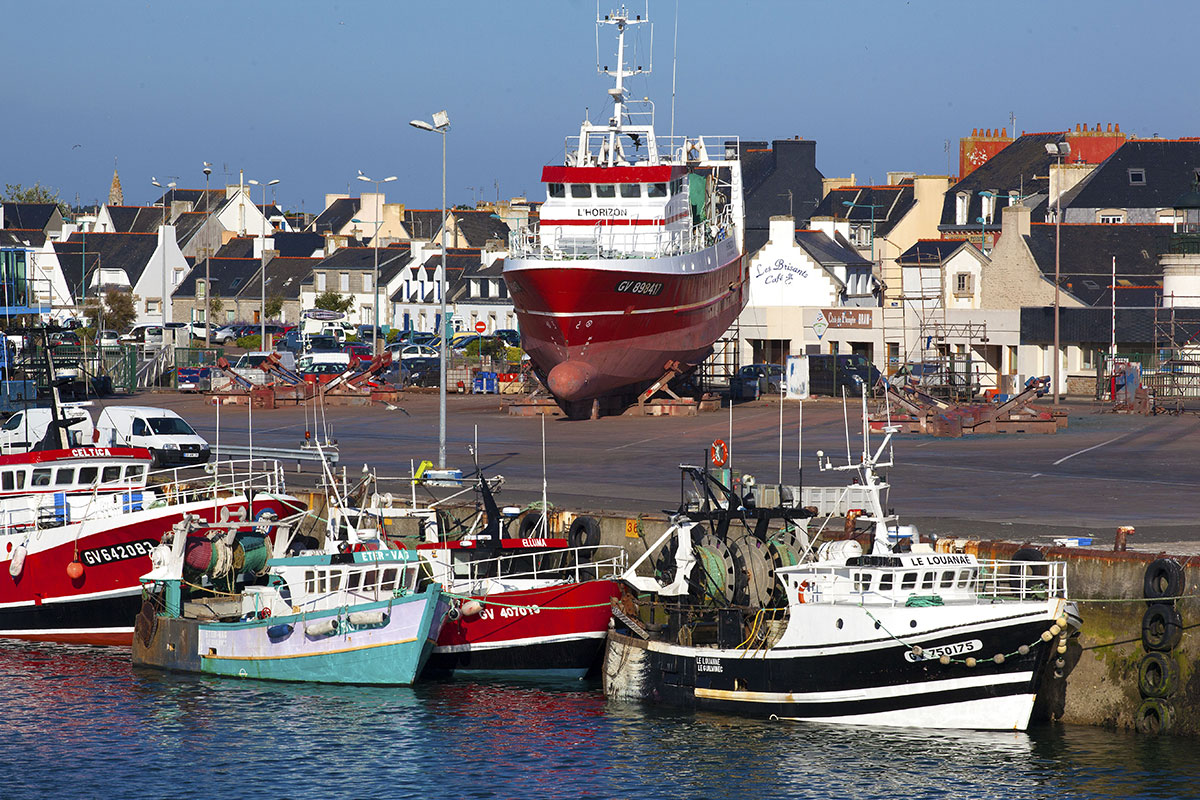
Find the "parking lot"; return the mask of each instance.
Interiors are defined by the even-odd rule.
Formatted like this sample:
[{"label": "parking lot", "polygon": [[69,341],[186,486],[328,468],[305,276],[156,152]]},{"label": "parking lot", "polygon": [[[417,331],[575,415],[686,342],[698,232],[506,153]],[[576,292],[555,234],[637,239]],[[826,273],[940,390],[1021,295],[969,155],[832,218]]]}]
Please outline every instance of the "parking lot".
[{"label": "parking lot", "polygon": [[[1200,548],[1196,527],[1200,481],[1200,418],[1191,415],[1146,417],[1105,413],[1089,403],[1070,404],[1070,427],[1055,435],[992,435],[949,440],[908,434],[896,437],[891,503],[904,520],[941,535],[1044,541],[1060,536],[1093,536],[1107,545],[1119,524],[1136,526],[1133,548]],[[661,512],[679,504],[679,463],[700,463],[714,438],[729,441],[733,467],[769,482],[799,483],[797,451],[801,449],[805,484],[839,485],[846,474],[818,472],[817,450],[841,464],[862,450],[856,410],[831,399],[783,403],[782,448],[779,401],[761,400],[718,412],[692,417],[614,417],[576,422],[555,418],[545,419],[545,474],[549,501],[560,507],[624,513]],[[402,479],[421,459],[437,460],[438,400],[436,393],[407,393],[394,411],[381,405],[316,409],[339,446],[341,462],[353,476],[366,463],[391,480],[384,488],[398,494],[409,489]],[[508,416],[498,395],[452,395],[448,398],[447,465],[473,471],[468,445],[478,439],[480,464],[487,474],[502,474],[506,480],[502,502],[520,505],[540,497],[542,482],[542,418]],[[313,409],[286,407],[252,413],[255,445],[298,448],[307,429],[316,434]],[[163,406],[179,411],[210,442],[215,444],[217,409],[204,396],[169,393],[145,394],[102,402]],[[246,445],[250,415],[245,404],[221,407],[221,442]],[[310,464],[296,481],[313,480],[314,468]],[[849,447],[844,419],[850,422]]]}]

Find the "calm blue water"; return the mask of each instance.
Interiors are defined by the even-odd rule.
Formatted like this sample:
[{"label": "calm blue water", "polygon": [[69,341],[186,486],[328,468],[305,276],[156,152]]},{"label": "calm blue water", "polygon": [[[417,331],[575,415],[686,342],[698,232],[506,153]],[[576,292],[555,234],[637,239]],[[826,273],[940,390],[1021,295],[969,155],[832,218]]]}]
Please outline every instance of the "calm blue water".
[{"label": "calm blue water", "polygon": [[128,650],[1,643],[0,798],[227,798],[955,798],[1179,798],[1200,796],[1200,751],[1194,740],[1140,737],[1088,728],[1044,728],[1028,734],[936,733],[748,721],[713,715],[688,715],[606,702],[596,689],[572,684],[550,689],[465,683],[430,684],[412,689],[336,688],[258,683],[173,675],[130,668]]}]

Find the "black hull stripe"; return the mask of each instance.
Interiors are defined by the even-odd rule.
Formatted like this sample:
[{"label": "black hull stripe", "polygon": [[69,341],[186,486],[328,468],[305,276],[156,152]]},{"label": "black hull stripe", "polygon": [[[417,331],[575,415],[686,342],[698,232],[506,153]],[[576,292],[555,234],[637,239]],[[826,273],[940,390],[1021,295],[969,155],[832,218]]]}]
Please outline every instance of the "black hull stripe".
[{"label": "black hull stripe", "polygon": [[126,596],[0,608],[0,631],[32,634],[43,630],[66,631],[87,631],[95,629],[131,628],[142,603],[141,595],[138,591]]},{"label": "black hull stripe", "polygon": [[423,675],[428,676],[446,675],[457,670],[502,671],[590,671],[598,666],[605,642],[605,638],[592,638],[558,642],[551,642],[475,651],[445,653],[433,652]]}]

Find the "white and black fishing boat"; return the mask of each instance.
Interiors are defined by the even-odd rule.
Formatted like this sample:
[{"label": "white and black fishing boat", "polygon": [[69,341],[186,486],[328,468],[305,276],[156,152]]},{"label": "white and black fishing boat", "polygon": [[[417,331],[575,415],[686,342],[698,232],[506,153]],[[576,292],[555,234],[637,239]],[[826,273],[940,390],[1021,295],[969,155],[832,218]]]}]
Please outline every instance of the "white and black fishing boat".
[{"label": "white and black fishing boat", "polygon": [[[985,561],[968,554],[937,550],[885,508],[889,486],[878,471],[891,466],[891,426],[879,448],[872,453],[865,428],[861,463],[835,467],[825,458],[820,469],[856,472],[856,482],[844,487],[753,486],[753,480],[730,481],[700,467],[681,467],[699,491],[686,496],[670,528],[624,576],[628,587],[615,629],[610,632],[603,671],[604,690],[611,697],[768,718],[937,728],[1026,729],[1044,670],[1055,649],[1062,653],[1079,620],[1067,596],[1065,565],[1037,560]],[[845,517],[843,529],[828,537],[824,527],[810,535],[811,520]],[[636,570],[658,553],[654,578]]]}]

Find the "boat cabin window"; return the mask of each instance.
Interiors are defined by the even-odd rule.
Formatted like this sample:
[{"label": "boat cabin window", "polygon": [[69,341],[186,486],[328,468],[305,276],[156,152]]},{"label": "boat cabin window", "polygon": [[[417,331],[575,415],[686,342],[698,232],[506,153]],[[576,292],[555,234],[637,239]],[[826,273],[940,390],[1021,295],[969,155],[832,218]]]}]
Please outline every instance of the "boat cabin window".
[{"label": "boat cabin window", "polygon": [[893,573],[887,572],[880,576],[879,587],[879,591],[890,591],[893,587]]},{"label": "boat cabin window", "polygon": [[75,468],[61,468],[57,470],[55,480],[55,485],[69,485],[74,483],[75,473]]},{"label": "boat cabin window", "polygon": [[922,589],[932,589],[934,585],[936,577],[936,572],[927,572],[923,574],[922,583]]},{"label": "boat cabin window", "polygon": [[360,587],[361,575],[359,572],[355,571],[348,576],[347,587],[348,592],[356,590]]},{"label": "boat cabin window", "polygon": [[79,470],[78,480],[80,484],[90,485],[95,483],[98,475],[98,467],[84,467]]},{"label": "boat cabin window", "polygon": [[571,198],[589,198],[592,196],[591,185],[589,184],[571,184],[570,187]]},{"label": "boat cabin window", "polygon": [[621,197],[626,198],[639,198],[641,195],[641,184],[621,184]]},{"label": "boat cabin window", "polygon": [[106,483],[119,481],[121,476],[121,466],[108,466],[103,468],[102,478],[102,482]]},{"label": "boat cabin window", "polygon": [[561,183],[550,183],[547,187],[549,198],[565,198],[565,186]]},{"label": "boat cabin window", "polygon": [[48,468],[37,468],[33,470],[31,485],[35,487],[42,486],[49,486],[51,482],[51,475],[52,471]]},{"label": "boat cabin window", "polygon": [[917,580],[917,572],[907,572],[903,574],[901,586],[901,590],[911,589],[915,588]]},{"label": "boat cabin window", "polygon": [[341,589],[342,579],[343,575],[341,571],[333,571],[329,577],[329,590],[335,592]]},{"label": "boat cabin window", "polygon": [[453,551],[452,561],[453,567],[453,573],[456,578],[471,578],[471,558],[469,553],[465,553],[461,551]]},{"label": "boat cabin window", "polygon": [[679,178],[672,181],[671,194],[679,194],[683,187],[683,178]]},{"label": "boat cabin window", "polygon": [[130,465],[125,467],[125,479],[128,481],[141,481],[145,469],[145,465]]},{"label": "boat cabin window", "polygon": [[855,591],[861,592],[865,592],[870,590],[872,575],[869,573],[855,573],[854,579],[855,583]]},{"label": "boat cabin window", "polygon": [[390,568],[383,571],[380,589],[385,592],[394,590],[398,574],[398,570],[394,568]]},{"label": "boat cabin window", "polygon": [[615,198],[616,194],[615,185],[611,184],[600,184],[596,186],[596,197],[601,198]]},{"label": "boat cabin window", "polygon": [[940,587],[943,588],[949,588],[953,587],[955,574],[953,570],[943,571],[941,576]]},{"label": "boat cabin window", "polygon": [[959,573],[959,578],[958,583],[960,587],[966,587],[970,585],[971,572],[968,570],[961,570]]},{"label": "boat cabin window", "polygon": [[647,196],[651,198],[659,198],[667,196],[667,183],[653,183],[647,185]]},{"label": "boat cabin window", "polygon": [[10,491],[15,489],[14,473],[11,471],[7,471],[2,474],[2,489],[6,491]]}]

